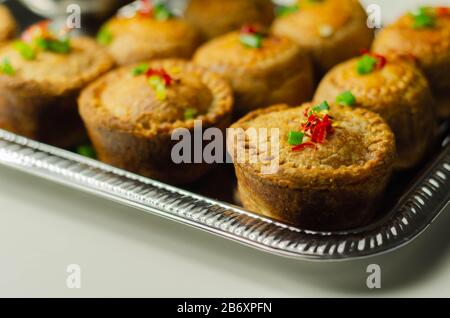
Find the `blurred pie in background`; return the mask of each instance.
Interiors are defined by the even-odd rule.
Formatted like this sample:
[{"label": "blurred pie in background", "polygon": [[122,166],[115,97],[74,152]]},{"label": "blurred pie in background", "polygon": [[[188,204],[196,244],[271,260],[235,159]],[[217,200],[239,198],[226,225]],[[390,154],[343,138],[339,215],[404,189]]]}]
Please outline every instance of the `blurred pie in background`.
[{"label": "blurred pie in background", "polygon": [[152,59],[177,57],[180,58],[190,58],[201,41],[201,37],[197,30],[191,24],[176,16],[167,5],[149,0],[141,0],[125,7],[119,11],[117,15],[105,23],[99,32],[97,38],[99,43],[105,46],[118,65],[124,65]]},{"label": "blurred pie in background", "polygon": [[221,1],[201,0],[189,0],[185,13],[186,19],[199,29],[205,39],[210,39],[238,29],[246,24],[254,23],[269,26],[274,17],[274,6],[271,0],[225,0]]},{"label": "blurred pie in background", "polygon": [[13,37],[16,33],[17,26],[14,18],[7,7],[0,5],[0,44],[5,41]]},{"label": "blurred pie in background", "polygon": [[291,38],[298,44],[310,53],[318,71],[321,75],[335,65],[350,58],[358,55],[361,49],[369,49],[373,39],[373,30],[368,28],[366,23],[367,17],[366,13],[358,0],[298,0],[292,5],[278,8],[277,18],[274,22],[272,27],[274,34]]}]

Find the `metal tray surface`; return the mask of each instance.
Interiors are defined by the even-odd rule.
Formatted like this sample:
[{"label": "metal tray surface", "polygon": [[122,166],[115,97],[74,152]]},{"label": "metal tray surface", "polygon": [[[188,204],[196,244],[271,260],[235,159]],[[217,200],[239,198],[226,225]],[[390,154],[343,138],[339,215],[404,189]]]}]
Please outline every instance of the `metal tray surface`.
[{"label": "metal tray surface", "polygon": [[145,212],[161,216],[270,253],[293,258],[313,260],[345,260],[366,257],[391,251],[411,241],[424,231],[443,210],[450,205],[450,145],[444,146],[439,156],[429,163],[428,167],[401,198],[391,211],[369,226],[349,231],[331,232],[308,231],[281,223],[249,212],[236,206],[214,200],[125,171],[81,156],[71,152],[34,141],[0,129],[0,164],[10,167],[112,200],[125,205],[140,209]]}]

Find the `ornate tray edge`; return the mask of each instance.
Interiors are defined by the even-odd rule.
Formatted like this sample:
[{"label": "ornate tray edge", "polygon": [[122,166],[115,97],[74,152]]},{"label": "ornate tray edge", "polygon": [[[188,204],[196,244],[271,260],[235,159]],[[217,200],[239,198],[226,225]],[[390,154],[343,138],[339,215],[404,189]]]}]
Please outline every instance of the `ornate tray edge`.
[{"label": "ornate tray edge", "polygon": [[450,206],[450,145],[446,146],[439,155],[388,215],[392,216],[363,229],[336,233],[307,231],[278,222],[252,213],[226,203],[217,201],[125,171],[79,155],[25,138],[0,129],[0,164],[118,202],[134,208],[188,225],[260,250],[281,256],[300,259],[320,261],[331,260],[345,260],[368,257],[392,251],[410,242],[427,229],[443,210]]}]

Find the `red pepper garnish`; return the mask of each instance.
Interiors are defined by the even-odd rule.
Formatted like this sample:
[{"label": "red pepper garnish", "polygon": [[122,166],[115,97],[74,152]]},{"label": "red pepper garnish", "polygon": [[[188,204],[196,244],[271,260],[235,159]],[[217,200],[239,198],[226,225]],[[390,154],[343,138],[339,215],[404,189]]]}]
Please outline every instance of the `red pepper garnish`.
[{"label": "red pepper garnish", "polygon": [[153,4],[151,0],[140,0],[138,14],[145,17],[150,16],[153,14]]},{"label": "red pepper garnish", "polygon": [[437,7],[436,9],[436,13],[438,17],[450,17],[450,9],[447,7]]},{"label": "red pepper garnish", "polygon": [[316,148],[317,144],[324,143],[326,137],[334,132],[332,125],[332,120],[328,114],[323,115],[323,118],[320,113],[312,111],[308,108],[304,112],[304,116],[307,117],[306,122],[302,123],[299,129],[306,134],[304,135],[310,137],[310,141],[301,144],[292,148],[293,151],[299,151],[311,147]]},{"label": "red pepper garnish", "polygon": [[301,151],[307,148],[311,148],[316,149],[316,145],[312,142],[305,142],[292,148],[292,151],[298,152],[296,151]]},{"label": "red pepper garnish", "polygon": [[154,69],[150,68],[146,73],[147,78],[148,77],[157,76],[161,78],[164,82],[166,86],[171,86],[174,81],[172,77],[162,68],[158,69]]},{"label": "red pepper garnish", "polygon": [[311,141],[317,143],[323,143],[329,133],[330,135],[333,131],[332,124],[330,120],[328,115],[325,115],[322,120],[319,119],[317,123],[311,128],[312,132]]},{"label": "red pepper garnish", "polygon": [[365,55],[366,54],[370,55],[370,51],[369,50],[365,48],[362,48],[359,50],[361,55]]},{"label": "red pepper garnish", "polygon": [[241,28],[240,32],[244,34],[254,34],[258,33],[257,27],[254,25],[245,25]]},{"label": "red pepper garnish", "polygon": [[242,26],[240,30],[240,33],[246,35],[266,35],[267,33],[266,29],[262,25],[258,24],[249,24]]},{"label": "red pepper garnish", "polygon": [[45,20],[40,22],[33,25],[24,31],[21,36],[22,40],[28,43],[33,41],[36,37],[47,38],[49,35],[49,26],[50,22],[49,20]]},{"label": "red pepper garnish", "polygon": [[52,30],[52,21],[48,20],[44,20],[35,24],[31,26],[22,33],[21,38],[24,42],[30,43],[37,38],[46,39],[55,39],[67,36],[73,29],[67,26],[62,27],[57,30]]},{"label": "red pepper garnish", "polygon": [[379,70],[383,68],[386,65],[387,61],[385,56],[378,54],[373,54],[371,55],[377,59],[376,69],[377,68]]}]

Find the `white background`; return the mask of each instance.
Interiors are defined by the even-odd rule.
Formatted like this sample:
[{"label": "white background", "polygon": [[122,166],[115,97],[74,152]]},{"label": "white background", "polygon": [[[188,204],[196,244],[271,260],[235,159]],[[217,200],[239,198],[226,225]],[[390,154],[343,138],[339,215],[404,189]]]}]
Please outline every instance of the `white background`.
[{"label": "white background", "polygon": [[[0,167],[0,296],[63,297],[118,296],[135,297],[209,297],[236,296],[251,297],[364,296],[450,296],[450,243],[449,239],[450,211],[445,212],[418,240],[394,253],[365,260],[336,263],[313,263],[286,259],[266,254],[184,226],[149,215],[2,167]],[[382,5],[384,17],[388,21],[413,4],[450,3],[446,1],[387,0],[383,1],[363,1]],[[380,264],[382,271],[382,290],[369,290],[366,286],[366,266],[372,263]],[[82,289],[67,289],[66,284],[66,267],[71,263],[80,264],[82,271]]]}]

